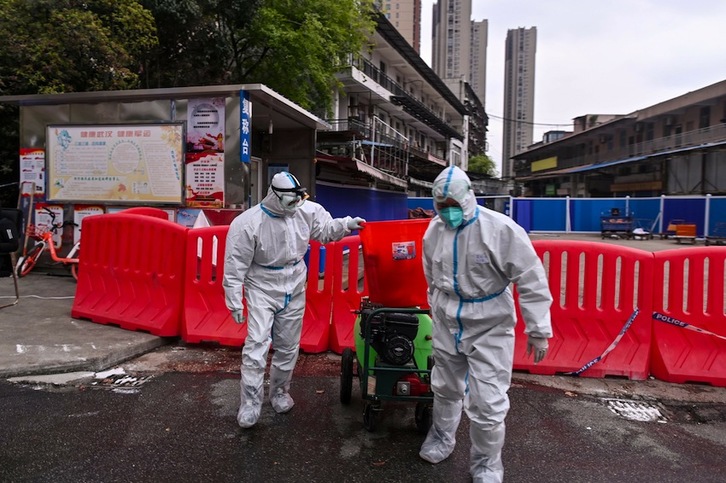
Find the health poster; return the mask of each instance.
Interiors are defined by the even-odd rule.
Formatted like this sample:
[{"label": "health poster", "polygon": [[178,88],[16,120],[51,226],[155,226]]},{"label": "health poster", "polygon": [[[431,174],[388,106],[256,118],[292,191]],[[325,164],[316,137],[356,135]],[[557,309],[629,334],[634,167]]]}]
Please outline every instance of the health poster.
[{"label": "health poster", "polygon": [[220,208],[224,206],[224,143],[225,121],[225,98],[212,98],[210,99],[190,99],[188,107],[188,126],[187,135],[185,199],[187,207],[210,208]]},{"label": "health poster", "polygon": [[48,186],[48,199],[55,201],[119,203],[118,202],[182,203],[184,132],[184,123],[160,123],[162,124],[96,125],[75,126],[52,125],[47,128]]}]

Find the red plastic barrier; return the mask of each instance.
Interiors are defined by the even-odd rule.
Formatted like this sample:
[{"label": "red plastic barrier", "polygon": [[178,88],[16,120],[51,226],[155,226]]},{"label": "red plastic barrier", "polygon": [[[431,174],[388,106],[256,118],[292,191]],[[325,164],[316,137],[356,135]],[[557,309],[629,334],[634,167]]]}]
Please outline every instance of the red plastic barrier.
[{"label": "red plastic barrier", "polygon": [[359,308],[361,298],[367,295],[367,282],[364,277],[362,288],[359,280],[360,266],[361,241],[360,236],[348,236],[337,242],[332,252],[329,268],[332,272],[333,283],[332,294],[332,318],[330,340],[330,348],[333,352],[341,354],[345,348],[354,349],[354,327],[356,316],[354,312]]},{"label": "red plastic barrier", "polygon": [[247,335],[247,324],[239,325],[233,321],[225,303],[223,285],[222,287],[226,238],[229,226],[216,226],[188,230],[186,250],[186,271],[184,279],[184,322],[182,326],[182,339],[188,343],[215,342],[228,346],[242,346]]},{"label": "red plastic barrier", "polygon": [[169,214],[165,211],[161,209],[152,207],[134,207],[123,210],[121,213],[128,214],[132,214],[148,216],[154,217],[165,220],[169,221]]},{"label": "red plastic barrier", "polygon": [[335,243],[325,244],[326,260],[326,268],[321,282],[320,278],[321,266],[320,260],[322,244],[311,239],[308,266],[308,281],[306,289],[306,302],[300,347],[304,352],[315,353],[327,351],[329,346],[331,309],[332,305],[332,273],[329,268],[328,253],[334,248]]},{"label": "red plastic barrier", "polygon": [[[655,252],[654,301],[654,310],[666,316],[710,332],[726,337],[726,307],[724,307],[726,247],[696,247]],[[717,386],[726,387],[726,341],[714,336],[655,320],[653,324],[653,346],[651,363],[652,375],[660,380],[677,383],[696,382],[708,383]]]},{"label": "red plastic barrier", "polygon": [[371,302],[379,303],[387,307],[419,307],[428,308],[427,293],[427,284],[423,273],[422,258],[422,239],[431,219],[408,219],[366,223],[360,234],[363,247],[365,274]]},{"label": "red plastic barrier", "polygon": [[526,355],[526,340],[522,316],[517,303],[517,317],[514,369],[549,375],[577,371],[592,360],[602,355],[616,338],[637,306],[639,313],[616,347],[605,357],[582,373],[581,377],[625,376],[631,379],[643,380],[648,377],[650,363],[653,262],[653,254],[638,249],[593,242],[542,240],[533,242],[534,247],[545,265],[550,289],[554,299],[551,309],[553,337],[549,342],[550,348],[546,358],[536,366]]},{"label": "red plastic barrier", "polygon": [[99,215],[86,218],[83,223],[83,251],[80,259],[78,284],[71,313],[72,317],[89,319],[100,324],[115,324],[125,329],[146,331],[159,336],[177,336],[180,331],[182,316],[183,276],[185,268],[185,250],[187,229],[173,222],[152,217],[121,213]]}]

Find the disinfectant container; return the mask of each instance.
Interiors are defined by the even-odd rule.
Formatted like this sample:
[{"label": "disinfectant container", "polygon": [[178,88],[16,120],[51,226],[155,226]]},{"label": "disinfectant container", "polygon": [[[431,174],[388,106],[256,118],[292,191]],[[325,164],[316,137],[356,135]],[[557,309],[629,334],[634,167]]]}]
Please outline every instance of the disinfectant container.
[{"label": "disinfectant container", "polygon": [[367,282],[370,301],[388,307],[415,307],[428,308],[427,297],[427,285],[423,271],[422,258],[423,252],[422,239],[431,219],[410,219],[372,222],[367,222],[360,232],[364,259],[364,272]]}]

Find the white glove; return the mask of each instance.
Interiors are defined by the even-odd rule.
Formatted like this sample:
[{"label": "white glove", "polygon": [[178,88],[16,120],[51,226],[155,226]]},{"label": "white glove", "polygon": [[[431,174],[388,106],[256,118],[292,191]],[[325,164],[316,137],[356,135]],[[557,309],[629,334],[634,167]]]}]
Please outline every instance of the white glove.
[{"label": "white glove", "polygon": [[357,230],[363,228],[362,224],[366,222],[366,220],[362,218],[358,217],[355,217],[348,221],[347,226],[348,230]]},{"label": "white glove", "polygon": [[548,341],[546,338],[531,336],[529,334],[527,344],[527,350],[526,354],[528,358],[530,354],[534,354],[534,363],[536,364],[543,360],[548,350]]},{"label": "white glove", "polygon": [[243,324],[247,321],[244,315],[242,310],[235,310],[231,312],[231,314],[233,319],[236,324]]}]

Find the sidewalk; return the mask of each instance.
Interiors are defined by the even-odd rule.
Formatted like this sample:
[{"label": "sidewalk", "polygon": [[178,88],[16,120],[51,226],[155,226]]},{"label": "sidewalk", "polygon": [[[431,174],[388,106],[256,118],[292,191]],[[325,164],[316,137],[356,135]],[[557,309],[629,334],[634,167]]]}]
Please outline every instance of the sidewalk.
[{"label": "sidewalk", "polygon": [[[0,378],[31,375],[81,371],[100,371],[150,351],[167,343],[166,339],[140,332],[135,332],[82,320],[72,319],[70,315],[76,284],[71,276],[52,276],[38,271],[18,280],[20,300],[16,305],[0,309]],[[12,277],[0,278],[0,306],[13,301],[15,297]]]},{"label": "sidewalk", "polygon": [[[106,370],[130,360],[140,358],[133,363],[138,366],[146,361],[180,356],[189,357],[192,350],[203,355],[205,348],[191,345],[184,351],[165,350],[159,351],[158,357],[138,358],[165,345],[183,343],[176,339],[171,339],[76,319],[70,316],[76,284],[70,276],[48,275],[38,272],[18,280],[21,299],[17,304],[0,310],[0,379],[22,376],[28,380],[63,383],[92,373]],[[567,376],[539,376],[515,372],[514,383],[528,382],[569,392],[599,396],[626,396],[667,401],[726,404],[726,389],[694,384],[680,385],[653,380],[633,381],[622,379],[575,378]],[[599,235],[559,235],[533,234],[532,239],[568,239],[612,243],[653,251],[691,247],[691,244],[681,245],[672,240],[647,240],[601,239]],[[14,294],[12,277],[0,278],[0,305],[12,301]],[[322,356],[301,354],[300,366],[304,365],[306,360]],[[153,371],[155,362],[146,363],[147,370]],[[237,358],[230,370],[238,370]],[[51,374],[58,376],[47,378],[36,377]],[[331,353],[321,357],[333,357]]]}]

